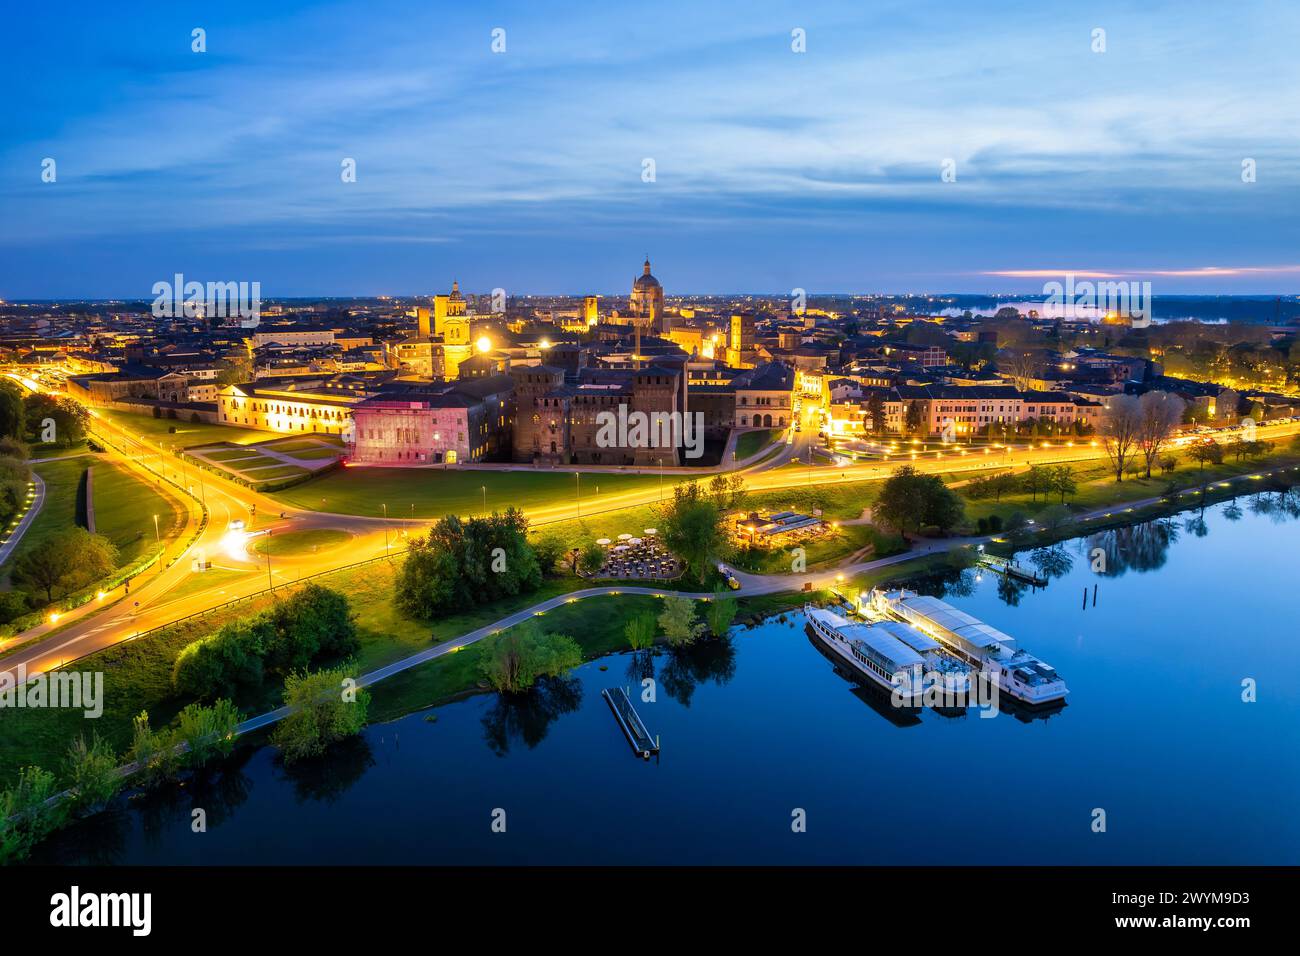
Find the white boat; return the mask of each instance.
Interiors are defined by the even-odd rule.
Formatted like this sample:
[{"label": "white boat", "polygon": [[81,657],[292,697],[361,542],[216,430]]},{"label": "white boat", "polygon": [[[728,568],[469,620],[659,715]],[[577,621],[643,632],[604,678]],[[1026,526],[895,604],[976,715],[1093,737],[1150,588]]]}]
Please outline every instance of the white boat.
[{"label": "white boat", "polygon": [[854,622],[832,611],[805,604],[805,615],[814,634],[833,656],[868,681],[898,696],[908,703],[921,703],[929,688],[937,688],[949,696],[968,693],[970,688],[970,666],[947,655],[939,643],[916,629],[896,621],[881,621],[871,624]]},{"label": "white boat", "polygon": [[901,620],[939,641],[956,655],[996,681],[1000,691],[1031,705],[1042,705],[1062,702],[1068,693],[1068,688],[1054,668],[1018,646],[1014,638],[935,597],[919,595],[913,591],[872,589],[870,605],[875,612]]}]

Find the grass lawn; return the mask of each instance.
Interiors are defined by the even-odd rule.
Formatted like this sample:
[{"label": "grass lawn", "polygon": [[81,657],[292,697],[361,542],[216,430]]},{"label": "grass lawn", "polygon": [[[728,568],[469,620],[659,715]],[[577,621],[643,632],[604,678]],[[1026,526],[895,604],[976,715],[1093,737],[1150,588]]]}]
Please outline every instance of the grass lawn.
[{"label": "grass lawn", "polygon": [[[105,713],[90,728],[80,712],[63,709],[9,709],[0,723],[0,788],[7,784],[19,767],[35,764],[59,773],[66,748],[77,735],[92,729],[108,740],[120,754],[129,745],[132,716],[147,709],[157,727],[170,722],[188,702],[173,695],[170,677],[175,656],[188,644],[215,632],[225,623],[250,616],[269,606],[275,597],[262,596],[221,611],[177,625],[143,639],[108,648],[80,662],[77,669],[105,672]],[[359,673],[373,669],[429,647],[436,639],[444,640],[481,627],[528,606],[585,585],[575,577],[547,578],[540,590],[485,608],[476,608],[432,622],[410,620],[398,612],[391,599],[398,563],[377,562],[368,566],[337,572],[313,580],[348,595],[357,621],[360,645],[357,661]],[[174,598],[205,589],[250,572],[226,572],[215,570],[194,575],[168,596]],[[268,688],[259,698],[237,701],[246,714],[261,713],[279,704],[280,689]],[[464,658],[469,654],[452,654],[449,659]]]},{"label": "grass lawn", "polygon": [[308,469],[290,465],[280,465],[276,467],[262,468],[242,473],[244,478],[257,482],[301,476],[309,473]]},{"label": "grass lawn", "polygon": [[[483,511],[483,486],[487,489],[487,509],[502,511],[511,506],[527,509],[574,501],[576,481],[572,473],[534,472],[461,471],[432,468],[381,468],[355,467],[339,469],[289,489],[271,493],[273,498],[293,507],[343,514],[382,515],[385,502],[393,515],[410,516],[410,504],[415,503],[415,517],[426,519],[451,513],[480,515]],[[658,476],[586,473],[581,480],[584,503],[593,500],[597,484],[602,494],[658,487]]]},{"label": "grass lawn", "polygon": [[96,461],[91,456],[53,461],[33,466],[33,470],[42,478],[46,486],[42,509],[32,522],[22,540],[2,569],[6,580],[16,558],[52,535],[76,525],[77,509],[77,496],[81,478],[87,467]]},{"label": "grass lawn", "polygon": [[761,449],[772,443],[783,433],[779,430],[759,430],[742,433],[739,437],[735,447],[736,459],[742,461],[755,454]]},{"label": "grass lawn", "polygon": [[205,423],[199,423],[140,415],[109,409],[96,409],[98,416],[138,436],[143,436],[156,442],[161,439],[165,444],[174,443],[180,447],[225,443],[241,445],[267,440],[270,433],[258,430]]},{"label": "grass lawn", "polygon": [[227,460],[220,462],[221,466],[229,470],[243,472],[253,468],[276,466],[284,465],[279,459],[265,455],[249,455],[235,460]]},{"label": "grass lawn", "polygon": [[341,453],[341,449],[314,448],[302,450],[291,450],[282,446],[276,449],[296,459],[307,461],[338,458]]},{"label": "grass lawn", "polygon": [[63,447],[53,444],[38,443],[30,446],[30,459],[35,460],[47,458],[53,459],[58,458],[65,458],[88,453],[88,445],[84,441],[68,447]]},{"label": "grass lawn", "polygon": [[156,549],[156,538],[153,516],[158,515],[157,529],[164,541],[178,533],[183,525],[183,511],[171,497],[160,492],[151,484],[141,480],[119,465],[102,460],[95,462],[93,470],[93,493],[97,533],[109,538],[119,549],[119,567],[126,566],[143,555]]},{"label": "grass lawn", "polygon": [[273,556],[298,555],[321,549],[336,548],[350,541],[354,535],[346,531],[338,529],[310,529],[301,531],[293,531],[255,538],[251,549],[260,554],[269,553]]},{"label": "grass lawn", "polygon": [[240,459],[255,459],[262,460],[268,457],[257,453],[252,447],[243,447],[241,448],[212,451],[204,450],[195,457],[201,457],[212,462],[228,462]]},{"label": "grass lawn", "polygon": [[[1300,453],[1293,450],[1284,450],[1261,460],[1237,462],[1230,460],[1220,465],[1210,465],[1202,469],[1183,454],[1174,454],[1179,464],[1168,476],[1154,471],[1152,479],[1138,478],[1116,482],[1107,462],[1094,461],[1071,464],[1078,486],[1078,494],[1066,498],[1066,504],[1075,512],[1090,511],[1162,495],[1171,481],[1181,489],[1196,489],[1203,484],[1300,462]],[[1031,518],[1050,506],[1060,504],[1060,495],[1038,495],[1035,502],[1027,492],[1003,496],[1000,502],[992,499],[965,500],[967,523],[974,524],[980,518],[998,514],[1004,521],[1016,511]]]},{"label": "grass lawn", "polygon": [[192,573],[178,585],[166,593],[163,603],[174,601],[198,593],[247,579],[251,575],[255,575],[264,580],[265,575],[261,570],[255,569],[229,568],[219,567],[215,565],[206,571]]}]

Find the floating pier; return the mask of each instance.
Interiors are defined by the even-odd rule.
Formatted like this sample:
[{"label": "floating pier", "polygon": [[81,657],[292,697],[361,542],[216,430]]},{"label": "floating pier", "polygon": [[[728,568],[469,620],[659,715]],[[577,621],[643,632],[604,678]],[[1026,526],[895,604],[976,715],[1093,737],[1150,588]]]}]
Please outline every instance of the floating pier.
[{"label": "floating pier", "polygon": [[1048,583],[1047,579],[1031,570],[1000,557],[981,553],[979,557],[979,564],[1005,575],[1025,581],[1035,586],[1046,587]]},{"label": "floating pier", "polygon": [[658,754],[660,749],[658,738],[652,738],[644,723],[634,708],[626,691],[622,687],[602,690],[602,695],[606,700],[635,753],[645,759]]}]

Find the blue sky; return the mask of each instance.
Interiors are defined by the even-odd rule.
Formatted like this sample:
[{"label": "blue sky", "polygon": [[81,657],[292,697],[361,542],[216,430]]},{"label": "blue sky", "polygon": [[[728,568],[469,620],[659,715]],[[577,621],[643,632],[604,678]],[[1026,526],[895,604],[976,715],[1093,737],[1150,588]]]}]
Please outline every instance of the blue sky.
[{"label": "blue sky", "polygon": [[[147,296],[153,283],[179,272],[199,281],[260,280],[264,296],[433,293],[458,278],[464,289],[546,293],[624,293],[647,252],[668,292],[1028,291],[1069,270],[1151,279],[1155,294],[1300,292],[1300,56],[1300,4],[787,2],[436,2],[72,3],[10,5],[0,48],[0,298]],[[190,52],[193,28],[206,29],[207,53]],[[340,181],[342,159],[356,159],[357,182]],[[57,182],[41,182],[43,158],[57,161]],[[806,53],[791,52],[792,29],[806,30]],[[1242,183],[1244,158],[1256,160],[1257,182]],[[493,28],[505,29],[505,53],[491,52]],[[1105,29],[1106,53],[1093,53],[1093,29]],[[955,160],[956,183],[940,180],[944,160]],[[644,159],[655,160],[655,182],[642,182]]]}]

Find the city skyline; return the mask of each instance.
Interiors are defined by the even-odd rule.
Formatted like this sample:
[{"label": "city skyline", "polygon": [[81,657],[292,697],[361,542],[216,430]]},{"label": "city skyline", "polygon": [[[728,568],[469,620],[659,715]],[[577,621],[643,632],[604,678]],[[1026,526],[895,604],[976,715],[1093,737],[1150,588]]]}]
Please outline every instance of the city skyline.
[{"label": "city skyline", "polygon": [[[1159,3],[1137,14],[1106,3],[1080,14],[1006,4],[978,14],[949,4],[897,5],[866,14],[822,5],[762,5],[743,16],[671,3],[640,19],[592,6],[573,14],[488,4],[467,12],[392,2],[380,15],[302,4],[270,21],[253,5],[165,10],[145,23],[123,22],[86,4],[67,12],[86,27],[75,37],[36,9],[16,14],[25,46],[7,51],[6,146],[0,154],[0,205],[6,218],[0,299],[146,298],[153,283],[180,271],[204,280],[260,280],[266,298],[427,294],[455,275],[465,288],[538,294],[619,294],[648,251],[669,293],[786,295],[793,287],[830,292],[1035,294],[1048,276],[1100,274],[1152,280],[1155,294],[1290,294],[1298,291],[1294,140],[1297,108],[1285,95],[1298,69],[1283,40],[1298,14],[1281,4],[1257,4],[1245,11]],[[341,181],[342,160],[356,160],[356,182]],[[205,52],[191,52],[192,29],[204,29]],[[44,159],[56,160],[56,181],[41,181]],[[1243,182],[1244,160],[1254,160],[1255,182]],[[942,181],[944,161],[953,160],[956,182]],[[654,182],[644,182],[645,159],[654,159]],[[47,56],[55,33],[63,56]]]}]

